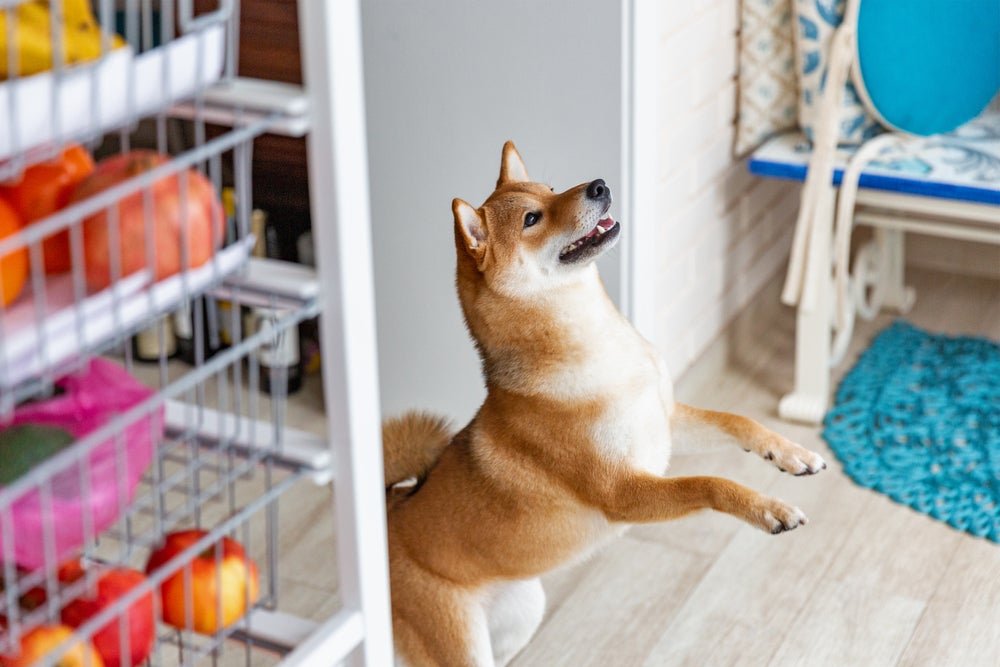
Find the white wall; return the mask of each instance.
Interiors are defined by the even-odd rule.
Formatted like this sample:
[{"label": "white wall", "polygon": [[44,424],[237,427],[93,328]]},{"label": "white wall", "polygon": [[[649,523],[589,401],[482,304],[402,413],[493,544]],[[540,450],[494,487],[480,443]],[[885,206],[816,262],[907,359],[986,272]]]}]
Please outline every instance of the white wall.
[{"label": "white wall", "polygon": [[973,242],[912,234],[907,234],[905,255],[907,266],[917,267],[951,273],[958,273],[995,279],[1000,279],[1000,245]]},{"label": "white wall", "polygon": [[[571,0],[508,0],[488,3],[459,0],[366,0],[362,6],[376,298],[382,407],[388,415],[410,408],[427,408],[451,416],[458,424],[471,417],[484,395],[478,361],[462,321],[455,292],[451,200],[458,196],[478,206],[492,190],[498,174],[502,143],[514,139],[533,178],[550,183],[558,190],[600,177],[609,183],[618,200],[612,214],[621,210],[621,9],[618,3]],[[610,293],[616,296],[619,253],[601,270]]]},{"label": "white wall", "polygon": [[[476,357],[464,329],[454,293],[450,201],[456,195],[478,205],[489,192],[497,173],[500,144],[509,137],[516,141],[534,177],[551,182],[557,189],[596,177],[606,178],[621,200],[620,7],[617,3],[513,0],[504,3],[420,2],[369,0],[364,4],[367,95],[382,396],[387,414],[411,407],[428,407],[463,420],[472,414],[483,396]],[[635,82],[634,100],[649,94],[649,80],[656,91],[654,128],[645,121],[635,151],[656,149],[652,204],[644,187],[642,220],[623,220],[623,225],[642,225],[641,240],[631,252],[642,255],[635,293],[643,292],[642,330],[665,355],[676,377],[682,373],[773,274],[784,268],[800,194],[797,184],[750,176],[743,160],[732,159],[736,95],[738,0],[669,1],[635,0],[641,16],[655,18],[653,47],[639,54],[644,75]],[[601,269],[614,294],[615,267]],[[641,174],[632,174],[633,181],[651,182]],[[638,29],[650,33],[644,17]]]},{"label": "white wall", "polygon": [[660,7],[660,39],[658,45],[662,76],[658,83],[661,124],[657,202],[658,216],[652,238],[662,259],[654,276],[659,297],[649,336],[665,355],[675,378],[683,372],[773,275],[784,266],[790,244],[799,197],[799,186],[783,181],[751,177],[744,161],[732,159],[736,106],[738,0],[704,0],[700,2],[664,2]]}]

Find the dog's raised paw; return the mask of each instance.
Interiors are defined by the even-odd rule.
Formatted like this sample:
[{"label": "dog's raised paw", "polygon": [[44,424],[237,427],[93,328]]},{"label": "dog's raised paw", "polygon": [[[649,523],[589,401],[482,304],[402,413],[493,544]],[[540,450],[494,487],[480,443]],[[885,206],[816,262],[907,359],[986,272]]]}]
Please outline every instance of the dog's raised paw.
[{"label": "dog's raised paw", "polygon": [[808,523],[808,517],[798,508],[774,499],[767,499],[761,509],[760,524],[761,528],[772,534],[778,534],[795,529],[801,525]]},{"label": "dog's raised paw", "polygon": [[796,476],[800,476],[816,474],[828,466],[820,455],[788,440],[783,439],[779,442],[773,444],[762,456],[782,472],[787,472]]}]

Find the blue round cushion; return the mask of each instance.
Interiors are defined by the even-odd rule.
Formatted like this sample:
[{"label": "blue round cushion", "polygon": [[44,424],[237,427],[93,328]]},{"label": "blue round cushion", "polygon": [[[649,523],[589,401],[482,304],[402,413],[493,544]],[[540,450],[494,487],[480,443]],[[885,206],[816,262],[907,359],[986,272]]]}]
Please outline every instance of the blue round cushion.
[{"label": "blue round cushion", "polygon": [[867,106],[888,126],[917,135],[931,135],[953,130],[980,114],[1000,89],[1000,0],[862,0],[858,11],[856,83]]}]

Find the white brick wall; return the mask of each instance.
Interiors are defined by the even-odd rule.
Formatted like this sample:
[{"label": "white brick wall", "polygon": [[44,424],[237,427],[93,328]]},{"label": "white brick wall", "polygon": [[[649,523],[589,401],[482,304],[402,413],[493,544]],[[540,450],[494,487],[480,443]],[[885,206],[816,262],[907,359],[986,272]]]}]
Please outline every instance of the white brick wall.
[{"label": "white brick wall", "polygon": [[658,264],[654,281],[659,299],[651,337],[665,355],[675,377],[683,372],[774,273],[785,265],[798,203],[799,187],[785,182],[757,179],[748,173],[745,162],[732,159],[736,94],[738,0],[706,0],[686,3],[672,0],[661,5],[659,101],[662,149],[658,179],[656,237]]}]

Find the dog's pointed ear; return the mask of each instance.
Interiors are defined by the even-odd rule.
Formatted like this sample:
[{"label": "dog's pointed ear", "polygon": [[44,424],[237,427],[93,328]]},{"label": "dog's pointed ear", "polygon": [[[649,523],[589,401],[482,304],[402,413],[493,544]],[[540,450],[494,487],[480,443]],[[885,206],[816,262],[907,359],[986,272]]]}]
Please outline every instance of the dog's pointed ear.
[{"label": "dog's pointed ear", "polygon": [[460,233],[468,252],[478,261],[483,257],[488,234],[485,223],[477,211],[469,203],[457,198],[453,200],[452,206],[456,228]]},{"label": "dog's pointed ear", "polygon": [[504,145],[502,153],[502,158],[500,174],[498,180],[497,187],[507,183],[529,181],[530,179],[523,161],[512,141],[507,141]]}]

